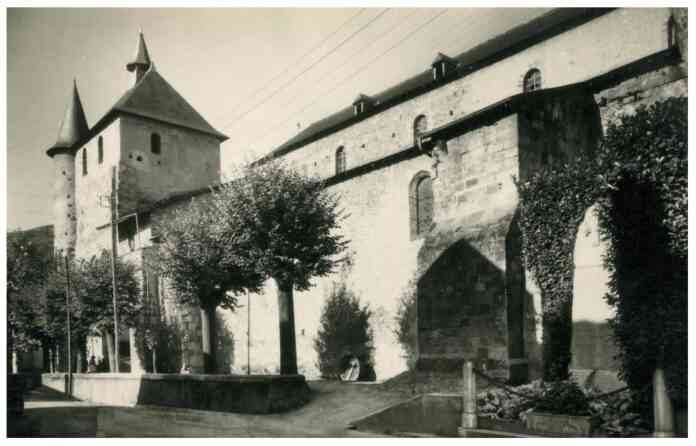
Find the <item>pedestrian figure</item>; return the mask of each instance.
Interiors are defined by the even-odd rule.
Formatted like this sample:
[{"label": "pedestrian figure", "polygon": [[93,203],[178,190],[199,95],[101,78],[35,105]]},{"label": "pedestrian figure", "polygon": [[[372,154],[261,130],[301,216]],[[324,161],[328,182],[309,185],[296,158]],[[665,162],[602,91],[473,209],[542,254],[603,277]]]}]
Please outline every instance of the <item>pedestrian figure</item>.
[{"label": "pedestrian figure", "polygon": [[87,373],[96,373],[97,369],[96,359],[94,355],[92,355],[89,360],[88,363]]}]

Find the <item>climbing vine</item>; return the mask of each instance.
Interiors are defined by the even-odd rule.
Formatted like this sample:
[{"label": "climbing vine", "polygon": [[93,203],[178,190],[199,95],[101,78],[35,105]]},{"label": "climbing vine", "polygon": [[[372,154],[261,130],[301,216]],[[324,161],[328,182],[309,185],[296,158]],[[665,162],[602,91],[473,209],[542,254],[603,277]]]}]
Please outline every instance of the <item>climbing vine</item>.
[{"label": "climbing vine", "polygon": [[571,356],[570,352],[572,327],[571,313],[573,294],[573,277],[574,271],[573,254],[577,230],[587,208],[595,202],[600,192],[595,174],[596,162],[584,157],[576,160],[572,165],[566,164],[558,168],[552,167],[544,168],[526,181],[518,183],[521,210],[520,227],[523,237],[523,256],[526,266],[535,279],[542,293],[544,380],[562,380],[567,378]]},{"label": "climbing vine", "polygon": [[610,243],[603,261],[611,277],[606,301],[616,309],[616,315],[610,322],[620,349],[621,375],[633,389],[643,389],[650,381],[652,371],[659,362],[665,366],[671,395],[678,402],[686,400],[686,268],[688,231],[687,132],[687,99],[672,98],[665,101],[637,108],[636,113],[610,125],[594,157],[582,156],[563,166],[550,166],[519,182],[523,255],[527,269],[532,273],[541,291],[544,335],[544,380],[566,379],[570,360],[570,343],[572,334],[573,254],[578,226],[588,208],[597,202],[601,236]]}]

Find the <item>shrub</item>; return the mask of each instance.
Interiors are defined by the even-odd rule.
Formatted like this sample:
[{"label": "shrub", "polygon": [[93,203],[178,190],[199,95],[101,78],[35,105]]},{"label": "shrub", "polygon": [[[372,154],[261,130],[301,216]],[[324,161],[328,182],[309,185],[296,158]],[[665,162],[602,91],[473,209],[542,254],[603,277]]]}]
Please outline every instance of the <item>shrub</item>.
[{"label": "shrub", "polygon": [[367,305],[361,306],[358,297],[343,284],[335,285],[322,310],[319,330],[314,342],[318,357],[317,365],[322,376],[328,378],[336,378],[347,367],[347,363],[352,356],[356,357],[360,362],[360,375],[359,380],[374,380],[373,361],[373,335],[369,320],[372,313]]},{"label": "shrub", "polygon": [[574,415],[590,415],[590,408],[588,398],[580,387],[575,381],[570,380],[568,381],[558,381],[551,383],[535,406],[536,411],[555,414]]},{"label": "shrub", "polygon": [[397,313],[395,318],[396,326],[394,333],[407,358],[407,364],[410,370],[414,370],[418,354],[417,311],[417,305],[416,282],[413,278],[408,284],[406,289],[401,296],[398,304]]}]

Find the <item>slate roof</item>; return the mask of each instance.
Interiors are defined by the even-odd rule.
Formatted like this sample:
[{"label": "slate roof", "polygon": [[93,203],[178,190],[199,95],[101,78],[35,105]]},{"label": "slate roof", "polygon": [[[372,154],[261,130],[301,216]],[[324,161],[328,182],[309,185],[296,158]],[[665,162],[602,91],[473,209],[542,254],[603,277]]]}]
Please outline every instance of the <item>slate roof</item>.
[{"label": "slate roof", "polygon": [[74,80],[72,95],[71,99],[67,107],[63,118],[61,122],[56,142],[46,153],[52,157],[59,149],[68,149],[74,145],[77,141],[84,137],[89,133],[89,129],[77,87],[76,82]]},{"label": "slate roof", "polygon": [[258,161],[261,162],[284,154],[334,132],[358,122],[397,104],[439,87],[445,83],[458,79],[529,47],[537,43],[587,22],[609,12],[615,8],[559,8],[499,35],[452,58],[457,63],[456,72],[441,82],[433,82],[432,71],[428,69],[384,91],[370,96],[373,101],[373,108],[368,112],[355,116],[351,106],[346,107],[335,113],[312,124]]},{"label": "slate roof", "polygon": [[196,130],[215,136],[223,142],[228,137],[217,131],[157,72],[153,63],[150,68],[138,83],[121,97],[112,108],[111,110],[163,121],[179,126]]},{"label": "slate roof", "polygon": [[136,85],[127,90],[124,94],[98,122],[79,140],[72,147],[78,147],[88,141],[113,121],[120,115],[131,115],[150,119],[197,131],[214,136],[220,141],[226,141],[228,137],[211,126],[159,73],[152,62],[149,69]]}]

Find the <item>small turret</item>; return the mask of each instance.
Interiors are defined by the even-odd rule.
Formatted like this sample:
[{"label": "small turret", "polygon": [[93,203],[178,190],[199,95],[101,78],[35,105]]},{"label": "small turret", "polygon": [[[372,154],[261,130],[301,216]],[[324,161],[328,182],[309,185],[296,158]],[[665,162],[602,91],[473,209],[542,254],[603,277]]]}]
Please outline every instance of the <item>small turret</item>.
[{"label": "small turret", "polygon": [[135,71],[135,80],[134,84],[137,84],[150,67],[151,61],[142,30],[139,33],[139,37],[133,61],[132,61],[125,66],[129,72]]},{"label": "small turret", "polygon": [[76,240],[77,218],[75,210],[75,162],[76,144],[87,135],[89,130],[77,87],[76,82],[74,82],[71,100],[67,105],[63,120],[61,122],[57,139],[54,145],[46,151],[47,155],[53,159],[55,180],[53,189],[54,195],[54,247],[56,251],[60,251],[71,256],[74,251]]}]

